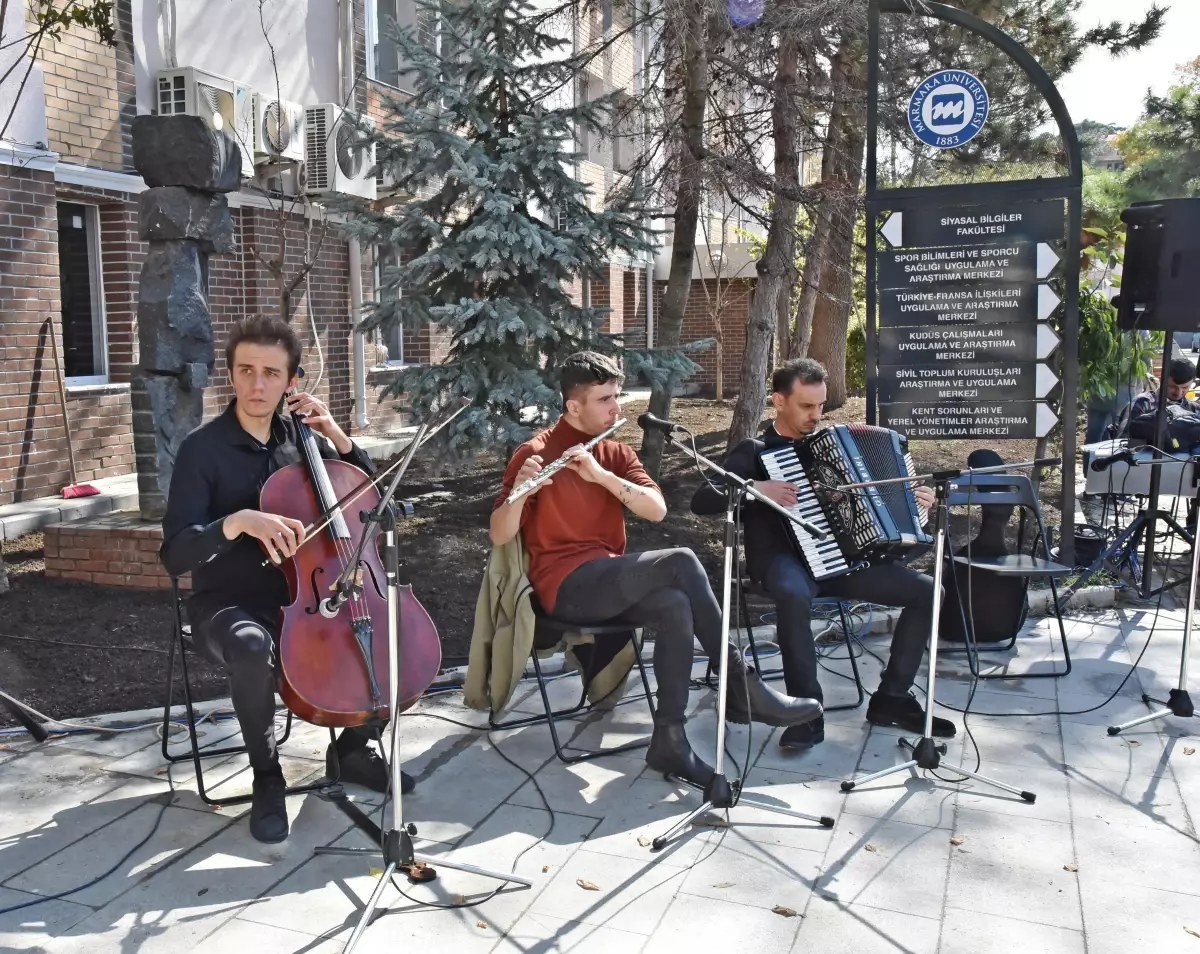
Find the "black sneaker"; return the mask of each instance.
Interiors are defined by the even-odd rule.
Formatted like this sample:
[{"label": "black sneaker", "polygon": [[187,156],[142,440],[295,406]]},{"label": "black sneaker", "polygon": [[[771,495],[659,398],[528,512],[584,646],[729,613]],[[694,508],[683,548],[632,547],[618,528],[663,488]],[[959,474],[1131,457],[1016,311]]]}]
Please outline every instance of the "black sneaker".
[{"label": "black sneaker", "polygon": [[[389,772],[386,762],[372,746],[365,745],[346,753],[337,753],[332,742],[327,750],[327,773],[330,778],[336,777],[341,782],[358,784],[380,793],[386,793],[389,786]],[[411,794],[415,787],[415,779],[407,773],[401,771],[401,795]]]},{"label": "black sneaker", "polygon": [[286,809],[285,798],[286,783],[280,768],[276,767],[270,770],[254,772],[249,827],[253,838],[264,843],[280,843],[289,836],[289,822]]},{"label": "black sneaker", "polygon": [[778,743],[780,748],[791,750],[800,750],[807,749],[824,741],[825,735],[823,717],[809,723],[787,727],[781,735]]},{"label": "black sneaker", "polygon": [[[913,733],[923,733],[925,726],[925,711],[911,692],[903,696],[891,696],[877,691],[872,697],[867,709],[866,720],[874,725],[885,726],[897,726]],[[932,736],[939,738],[949,738],[955,736],[957,730],[953,722],[935,716],[932,721]]]}]

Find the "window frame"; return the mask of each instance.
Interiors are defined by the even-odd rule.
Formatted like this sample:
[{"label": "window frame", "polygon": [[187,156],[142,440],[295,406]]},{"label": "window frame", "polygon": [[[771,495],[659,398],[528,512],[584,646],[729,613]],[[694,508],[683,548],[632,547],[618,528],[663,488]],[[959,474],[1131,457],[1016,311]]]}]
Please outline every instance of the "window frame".
[{"label": "window frame", "polygon": [[103,277],[103,261],[101,247],[101,229],[99,204],[93,202],[81,201],[71,198],[56,199],[56,217],[58,206],[66,204],[84,207],[84,227],[88,248],[88,262],[92,312],[92,340],[96,366],[100,368],[102,372],[89,375],[66,376],[66,331],[61,298],[58,311],[58,330],[62,337],[64,388],[73,388],[109,384],[111,369]]},{"label": "window frame", "polygon": [[[404,327],[397,326],[398,341],[400,354],[398,359],[392,357],[390,344],[384,340],[384,330],[376,325],[373,336],[374,342],[377,346],[384,345],[388,347],[389,356],[386,364],[376,364],[373,370],[398,370],[409,366],[405,358]],[[375,246],[373,277],[377,299],[382,301],[381,281],[384,264],[382,260],[385,253],[383,246]]]}]

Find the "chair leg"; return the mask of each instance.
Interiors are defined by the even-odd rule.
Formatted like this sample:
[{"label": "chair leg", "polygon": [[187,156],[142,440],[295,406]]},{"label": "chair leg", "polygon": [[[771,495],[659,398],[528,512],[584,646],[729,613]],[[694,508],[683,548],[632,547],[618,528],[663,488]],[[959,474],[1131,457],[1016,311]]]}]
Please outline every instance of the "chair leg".
[{"label": "chair leg", "polygon": [[865,699],[865,692],[855,653],[854,637],[851,632],[845,610],[845,604],[839,600],[838,607],[846,647],[848,652],[858,699],[853,703],[848,703],[825,707],[826,712],[856,709],[862,705]]},{"label": "chair leg", "polygon": [[[973,669],[971,673],[981,680],[1060,678],[1068,675],[1072,669],[1072,662],[1061,612],[1058,608],[1057,587],[1053,577],[1049,577],[1053,609],[1053,614],[1056,619],[1060,633],[1060,641],[1064,655],[1065,667],[1061,670],[1054,670],[1042,672],[998,673],[982,674]],[[1015,644],[1015,635],[1009,645]]]}]

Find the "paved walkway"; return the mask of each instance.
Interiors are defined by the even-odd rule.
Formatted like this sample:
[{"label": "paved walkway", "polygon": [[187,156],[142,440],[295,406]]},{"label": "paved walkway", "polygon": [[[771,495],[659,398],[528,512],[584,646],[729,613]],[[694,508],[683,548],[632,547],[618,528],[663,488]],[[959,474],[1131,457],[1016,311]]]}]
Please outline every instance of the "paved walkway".
[{"label": "paved walkway", "polygon": [[[967,954],[990,952],[1200,952],[1200,767],[1195,726],[1174,718],[1111,739],[1104,726],[1142,713],[1141,691],[1165,694],[1177,677],[1183,614],[1126,609],[1069,624],[1074,670],[1067,678],[988,683],[974,695],[973,709],[1023,715],[970,717],[984,772],[1038,793],[1032,806],[979,783],[960,784],[899,774],[842,795],[838,780],[902,761],[896,731],[867,728],[860,709],[829,714],[826,743],[803,755],[784,755],[765,730],[731,729],[728,751],[740,761],[751,746],[749,788],[761,798],[837,819],[833,830],[742,807],[732,811],[733,824],[696,827],[656,856],[645,845],[698,801],[698,796],[647,772],[638,753],[567,767],[555,761],[544,726],[486,735],[443,720],[484,724],[453,692],[429,697],[403,719],[402,755],[419,788],[404,801],[405,819],[419,826],[418,851],[530,877],[533,890],[507,890],[473,909],[437,910],[418,903],[476,898],[494,883],[444,868],[436,885],[385,890],[386,914],[371,925],[360,950],[399,949],[409,940],[436,951],[674,951],[694,948],[773,952]],[[328,952],[341,950],[375,882],[368,859],[311,854],[317,844],[366,845],[334,805],[313,795],[291,799],[292,837],[283,846],[260,846],[248,836],[245,806],[211,809],[199,801],[188,762],[166,770],[153,730],[122,734],[72,736],[43,745],[11,741],[0,755],[0,909],[68,890],[98,878],[149,833],[149,841],[98,883],[66,897],[0,916],[0,949],[45,952]],[[626,704],[578,728],[576,743],[617,742],[646,734],[649,720],[641,704]],[[325,734],[301,725],[286,745],[285,769],[292,780],[320,775]],[[1060,663],[1043,631],[1022,637],[1010,668],[1026,671]],[[249,771],[239,756],[212,761],[204,777],[217,793],[244,791]],[[713,751],[713,692],[697,691],[688,732],[700,751]],[[938,700],[960,706],[970,690],[957,656],[946,656]],[[945,763],[975,766],[975,748],[960,731]],[[1153,628],[1153,638],[1138,671],[1112,703],[1092,712],[1128,673]],[[205,725],[205,744],[229,740],[234,724]],[[555,699],[573,697],[578,683],[571,676],[551,683]],[[541,703],[529,685],[518,708],[536,713]],[[877,684],[879,662],[864,656],[868,689]],[[871,637],[865,645],[885,655],[887,638]],[[830,675],[831,704],[846,695]]]}]

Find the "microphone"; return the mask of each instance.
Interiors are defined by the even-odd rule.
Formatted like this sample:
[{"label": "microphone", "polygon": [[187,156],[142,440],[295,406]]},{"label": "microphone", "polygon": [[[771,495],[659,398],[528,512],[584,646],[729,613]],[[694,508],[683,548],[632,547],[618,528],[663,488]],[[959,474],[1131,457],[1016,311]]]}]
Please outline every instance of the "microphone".
[{"label": "microphone", "polygon": [[644,430],[649,431],[653,430],[666,434],[685,429],[681,426],[666,420],[661,419],[649,412],[645,412],[637,418],[637,423]]},{"label": "microphone", "polygon": [[1115,462],[1124,462],[1130,464],[1130,466],[1137,466],[1137,462],[1131,450],[1125,450],[1106,458],[1094,460],[1091,465],[1091,469],[1097,472],[1101,472],[1108,469],[1111,464]]}]

